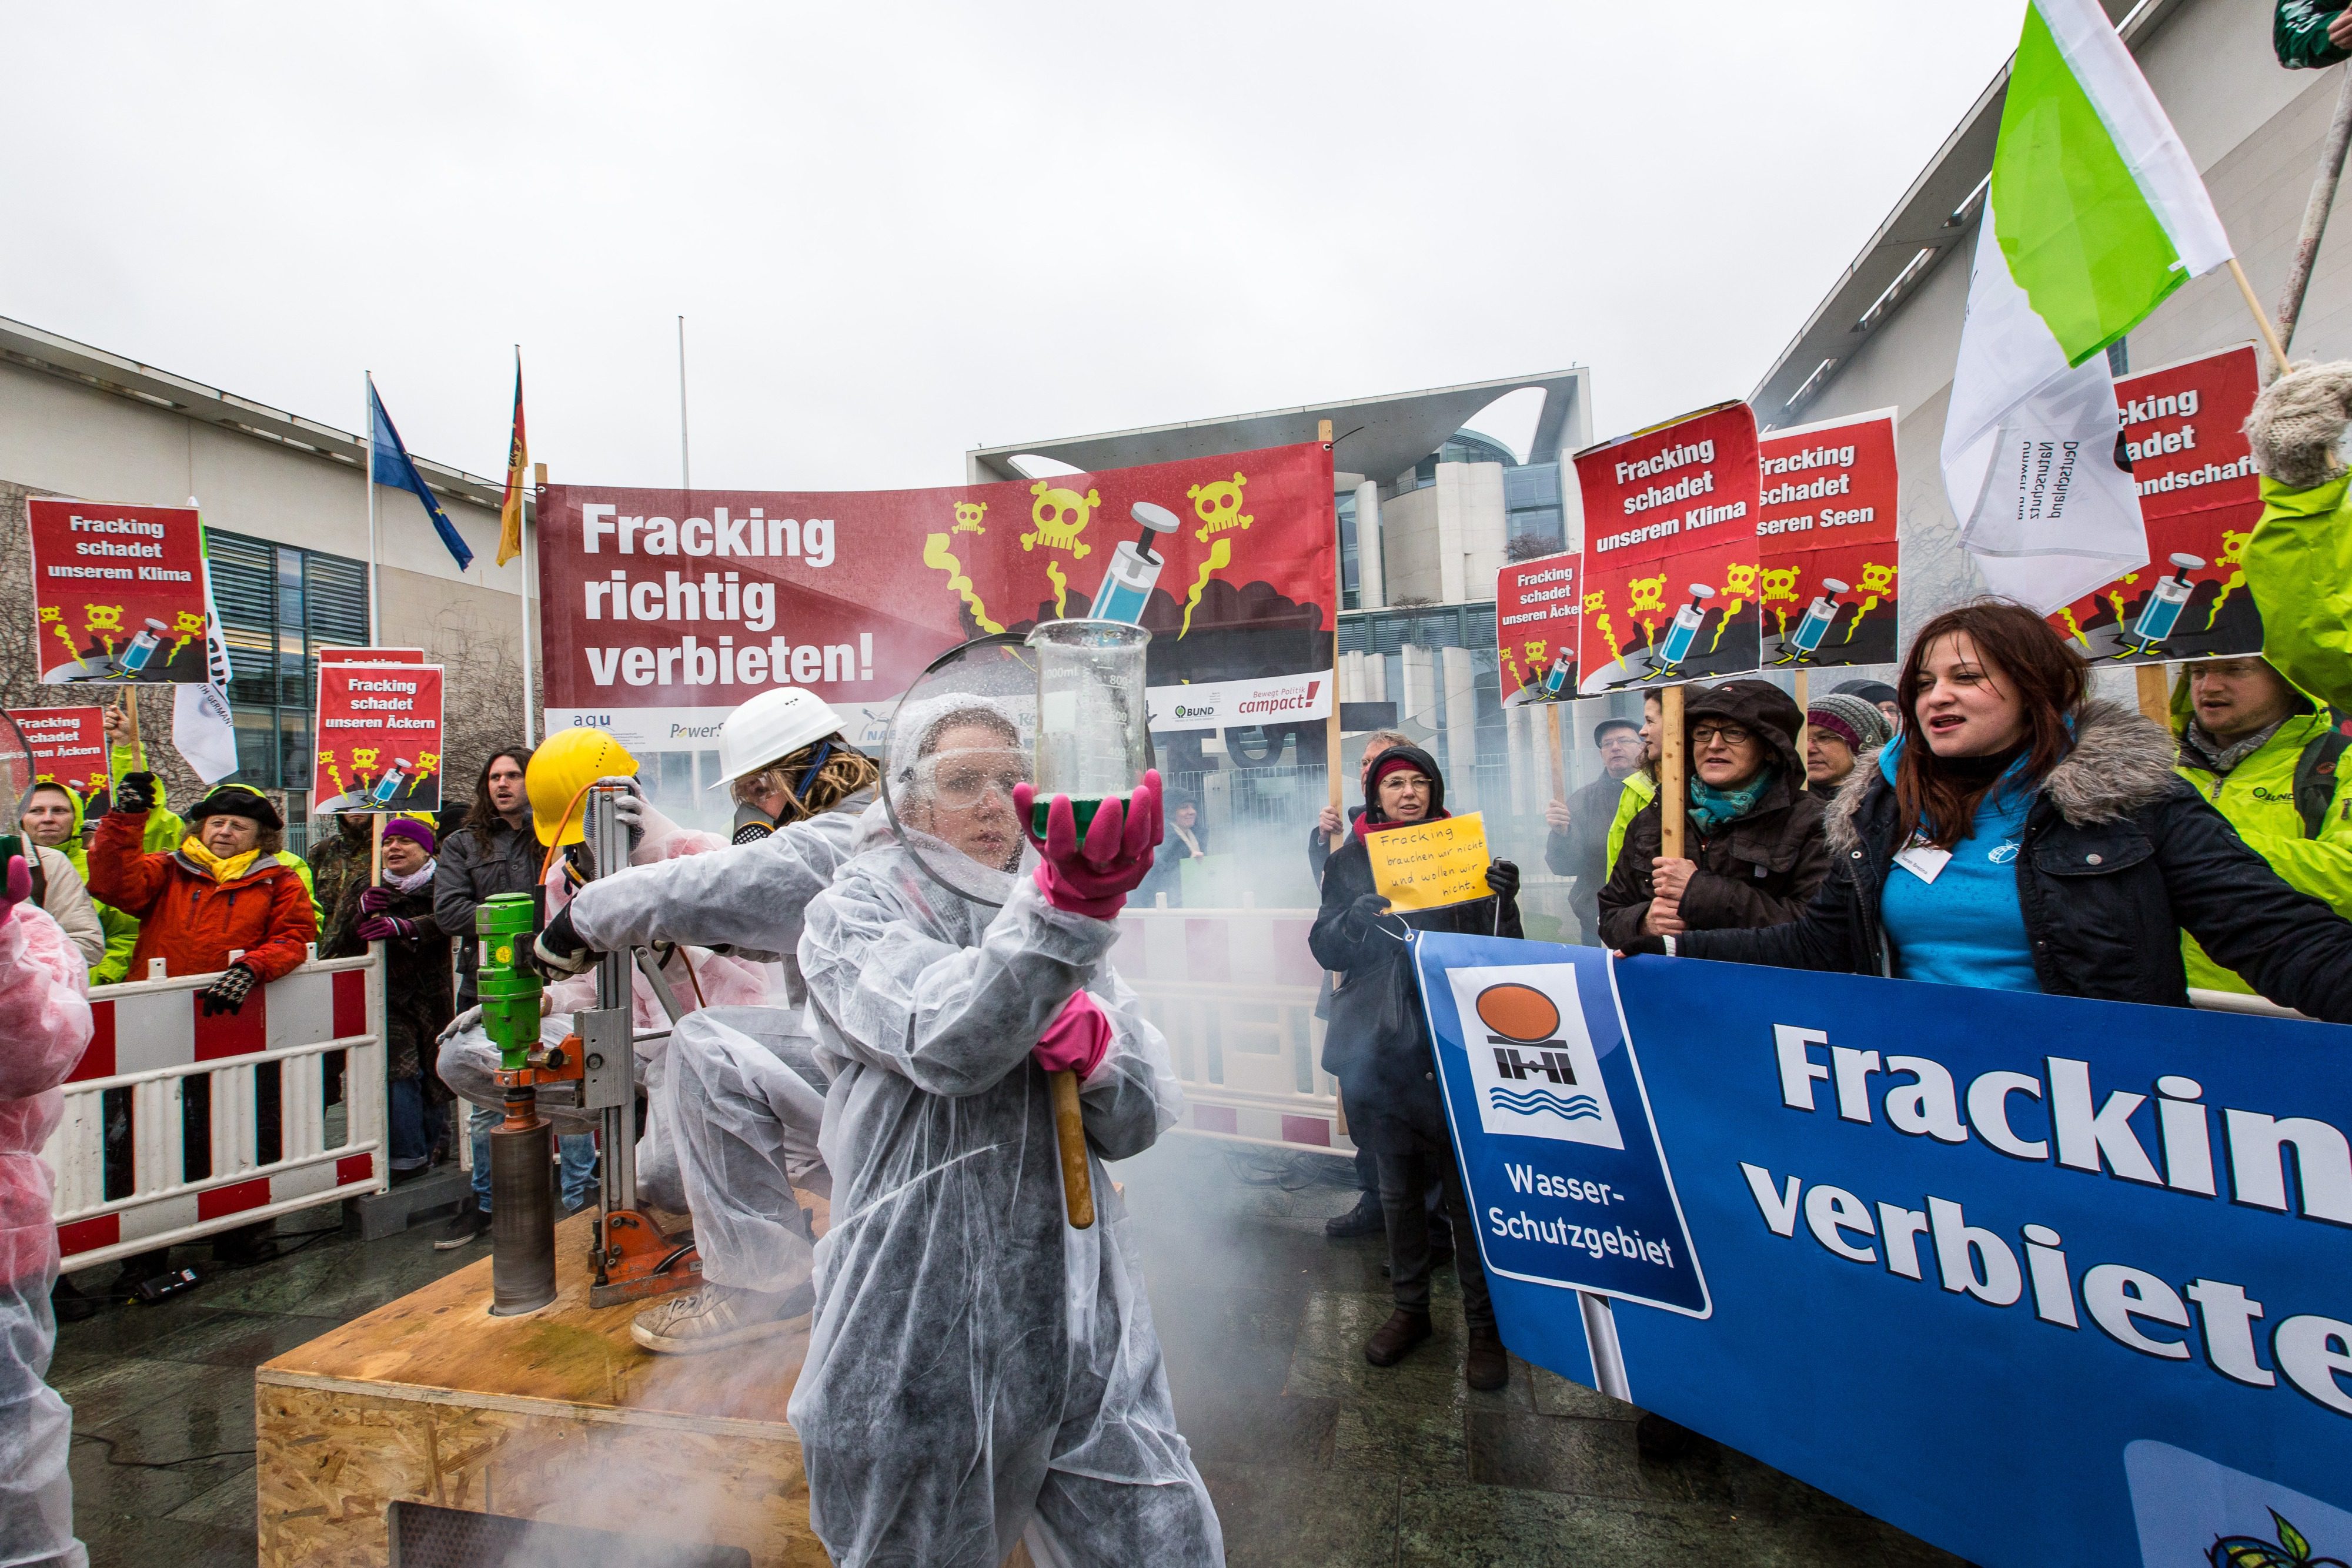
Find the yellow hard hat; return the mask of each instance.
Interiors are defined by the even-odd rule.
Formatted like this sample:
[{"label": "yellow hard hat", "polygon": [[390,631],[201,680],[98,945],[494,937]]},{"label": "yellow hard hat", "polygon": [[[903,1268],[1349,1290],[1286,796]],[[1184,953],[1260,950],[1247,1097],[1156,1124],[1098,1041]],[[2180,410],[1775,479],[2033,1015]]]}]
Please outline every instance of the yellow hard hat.
[{"label": "yellow hard hat", "polygon": [[555,733],[533,751],[526,773],[526,790],[537,837],[543,846],[581,842],[584,836],[585,787],[599,779],[614,776],[635,777],[638,771],[638,761],[612,736],[599,728],[580,727]]}]

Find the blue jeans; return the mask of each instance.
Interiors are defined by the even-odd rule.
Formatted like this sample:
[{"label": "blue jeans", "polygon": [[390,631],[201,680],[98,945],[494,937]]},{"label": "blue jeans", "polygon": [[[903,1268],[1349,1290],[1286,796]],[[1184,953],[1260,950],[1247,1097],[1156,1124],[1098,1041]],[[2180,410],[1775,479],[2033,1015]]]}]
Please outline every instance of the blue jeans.
[{"label": "blue jeans", "polygon": [[424,1168],[430,1158],[432,1145],[426,1126],[422,1077],[393,1080],[389,1082],[387,1104],[389,1125],[391,1168],[396,1171]]},{"label": "blue jeans", "polygon": [[[567,1211],[591,1200],[594,1196],[593,1175],[596,1154],[594,1135],[589,1134],[565,1134],[557,1139],[561,1201]],[[473,1157],[472,1187],[479,1209],[487,1215],[491,1209],[488,1134],[504,1119],[499,1112],[469,1105],[468,1134]]]}]

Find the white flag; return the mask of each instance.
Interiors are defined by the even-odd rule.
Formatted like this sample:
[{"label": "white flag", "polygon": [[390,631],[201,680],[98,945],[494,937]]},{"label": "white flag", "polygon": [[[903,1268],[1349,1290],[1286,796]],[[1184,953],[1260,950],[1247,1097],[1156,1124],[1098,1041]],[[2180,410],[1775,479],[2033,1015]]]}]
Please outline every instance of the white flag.
[{"label": "white flag", "polygon": [[232,715],[224,691],[233,671],[212,589],[207,564],[205,581],[208,680],[205,685],[181,684],[175,687],[173,744],[192,769],[208,787],[239,770]]}]

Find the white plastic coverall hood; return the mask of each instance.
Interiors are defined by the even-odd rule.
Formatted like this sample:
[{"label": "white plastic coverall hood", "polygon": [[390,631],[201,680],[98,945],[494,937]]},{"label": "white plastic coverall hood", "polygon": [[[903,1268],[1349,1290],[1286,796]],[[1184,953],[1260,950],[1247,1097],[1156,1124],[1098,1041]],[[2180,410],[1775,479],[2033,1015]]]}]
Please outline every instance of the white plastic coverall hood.
[{"label": "white plastic coverall hood", "polygon": [[[1002,911],[950,895],[895,842],[854,857],[809,908],[800,951],[821,1069],[831,1078],[821,1146],[834,1178],[833,1228],[817,1245],[816,1308],[807,1357],[788,1413],[803,1446],[813,1524],[837,1564],[995,1568],[1024,1533],[1038,1563],[1213,1564],[1223,1561],[1213,1508],[1174,1421],[1162,1361],[1119,1201],[1100,1162],[1139,1154],[1178,1118],[1181,1103],[1162,1040],[1106,960],[1115,925],[1052,908],[1026,878],[1015,879]],[[1115,1030],[1108,1054],[1081,1087],[1098,1221],[1085,1232],[1067,1227],[1046,1077],[1029,1054],[1045,1027],[1081,985],[1102,1005]]]}]

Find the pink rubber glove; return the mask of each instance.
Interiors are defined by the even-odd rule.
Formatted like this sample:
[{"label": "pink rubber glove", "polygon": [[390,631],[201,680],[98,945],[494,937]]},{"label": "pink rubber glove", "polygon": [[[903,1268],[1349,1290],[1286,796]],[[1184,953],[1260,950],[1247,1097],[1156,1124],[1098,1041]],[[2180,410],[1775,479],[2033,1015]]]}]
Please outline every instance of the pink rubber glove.
[{"label": "pink rubber glove", "polygon": [[5,891],[0,893],[0,922],[12,917],[17,906],[30,900],[32,890],[32,878],[27,858],[21,856],[12,856],[6,864],[5,875]]},{"label": "pink rubber glove", "polygon": [[1070,1070],[1082,1080],[1092,1072],[1107,1052],[1114,1030],[1105,1012],[1087,992],[1080,990],[1071,997],[1033,1050],[1033,1057],[1048,1071]]},{"label": "pink rubber glove", "polygon": [[1077,839],[1075,813],[1066,796],[1056,795],[1048,807],[1046,836],[1041,842],[1031,829],[1034,787],[1025,782],[1014,786],[1014,804],[1025,834],[1043,856],[1034,878],[1055,908],[1106,920],[1118,915],[1127,896],[1147,875],[1162,832],[1161,777],[1152,768],[1129,800],[1106,799],[1097,809],[1082,845]]}]

